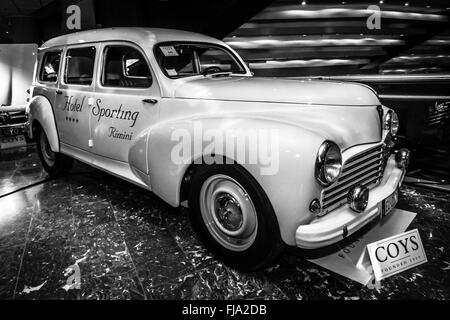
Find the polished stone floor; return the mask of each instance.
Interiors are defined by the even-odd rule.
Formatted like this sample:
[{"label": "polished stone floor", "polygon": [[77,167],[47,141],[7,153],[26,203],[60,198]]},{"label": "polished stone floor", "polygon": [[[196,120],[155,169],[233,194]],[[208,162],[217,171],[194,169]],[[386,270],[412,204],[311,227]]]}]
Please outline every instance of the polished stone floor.
[{"label": "polished stone floor", "polygon": [[[0,196],[0,223],[0,299],[414,299],[450,299],[450,204],[448,194],[403,187],[397,207],[419,213],[410,228],[419,228],[428,258],[427,263],[382,281],[381,287],[368,288],[306,261],[294,248],[285,253],[274,267],[257,273],[241,273],[219,262],[199,242],[192,230],[184,210],[171,208],[151,193],[79,163],[68,177],[50,181],[41,168],[34,147],[0,151]],[[74,271],[79,275],[79,286],[69,281]]]}]

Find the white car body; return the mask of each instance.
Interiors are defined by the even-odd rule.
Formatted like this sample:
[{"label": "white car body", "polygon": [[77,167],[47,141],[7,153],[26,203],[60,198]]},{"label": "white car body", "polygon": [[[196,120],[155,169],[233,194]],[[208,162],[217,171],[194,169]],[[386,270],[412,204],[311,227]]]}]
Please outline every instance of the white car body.
[{"label": "white car body", "polygon": [[[380,215],[381,201],[396,191],[403,179],[404,170],[398,167],[392,155],[381,160],[381,174],[370,188],[370,195],[367,209],[359,213],[352,211],[346,203],[322,216],[310,212],[310,204],[313,199],[319,199],[323,205],[324,188],[316,180],[314,173],[318,149],[325,140],[332,140],[340,147],[344,164],[354,156],[375,147],[385,151],[390,143],[390,133],[383,129],[383,117],[390,110],[381,104],[375,92],[366,86],[341,82],[288,80],[253,77],[243,61],[234,51],[221,41],[194,33],[172,30],[132,28],[115,28],[75,33],[55,38],[43,44],[39,50],[37,70],[39,70],[43,54],[50,50],[61,49],[63,58],[67,47],[93,45],[98,49],[92,86],[64,85],[60,78],[53,84],[39,82],[35,76],[27,109],[30,125],[29,135],[32,136],[34,123],[39,122],[47,135],[52,151],[60,152],[150,190],[172,206],[179,206],[182,201],[182,183],[191,163],[203,154],[195,154],[181,165],[171,162],[171,151],[176,142],[171,140],[171,134],[177,127],[192,131],[192,120],[201,121],[204,130],[210,128],[231,129],[242,126],[278,130],[281,136],[279,173],[272,175],[262,175],[256,166],[240,163],[258,182],[270,200],[277,218],[282,239],[286,244],[311,249],[323,247],[337,242],[350,235]],[[155,58],[153,49],[156,44],[168,41],[190,41],[216,44],[229,49],[246,69],[246,74],[220,77],[195,76],[171,80],[162,71]],[[154,84],[148,89],[121,88],[115,89],[102,87],[99,81],[101,49],[110,42],[130,44],[143,52],[151,69]],[[106,137],[112,120],[96,118],[92,112],[99,98],[102,107],[124,105],[139,113],[134,128],[131,140],[119,140]],[[64,96],[71,96],[84,104],[82,112],[63,110]],[[113,124],[122,131],[129,129],[128,123],[117,121]],[[156,99],[156,104],[143,103],[142,99]],[[55,91],[63,91],[60,96]]]}]

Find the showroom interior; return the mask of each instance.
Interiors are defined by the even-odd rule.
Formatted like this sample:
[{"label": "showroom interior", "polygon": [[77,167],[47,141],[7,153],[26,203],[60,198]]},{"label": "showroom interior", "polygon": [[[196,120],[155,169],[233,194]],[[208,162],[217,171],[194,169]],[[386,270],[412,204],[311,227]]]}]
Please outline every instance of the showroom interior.
[{"label": "showroom interior", "polygon": [[[0,0],[0,262],[0,299],[267,299],[271,300],[320,299],[450,299],[450,200],[450,3],[446,0],[304,0],[149,0]],[[375,90],[380,101],[398,114],[400,125],[395,141],[397,149],[406,148],[411,152],[409,166],[398,194],[397,212],[412,212],[416,214],[401,231],[418,229],[427,259],[425,263],[378,281],[357,281],[353,270],[337,271],[334,260],[341,250],[347,254],[356,245],[349,242],[336,247],[334,252],[307,252],[290,245],[270,267],[250,272],[241,271],[222,261],[201,241],[191,225],[187,208],[168,204],[156,194],[77,160],[69,174],[53,178],[45,171],[38,156],[36,140],[27,136],[27,110],[39,47],[51,38],[80,31],[122,27],[164,28],[196,32],[221,40],[240,55],[255,77],[283,78],[295,82],[327,82],[360,83]],[[78,277],[78,282],[72,282],[74,275]]]}]

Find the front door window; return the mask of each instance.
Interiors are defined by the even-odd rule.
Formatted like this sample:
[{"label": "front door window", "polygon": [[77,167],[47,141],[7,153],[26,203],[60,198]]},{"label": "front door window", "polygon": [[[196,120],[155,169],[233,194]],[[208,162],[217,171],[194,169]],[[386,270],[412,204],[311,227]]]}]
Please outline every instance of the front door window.
[{"label": "front door window", "polygon": [[96,89],[94,103],[91,110],[91,127],[94,147],[93,152],[98,155],[121,161],[128,162],[128,153],[133,143],[142,131],[157,121],[159,104],[151,104],[144,101],[149,99],[160,100],[159,90],[152,76],[152,72],[145,55],[138,47],[127,44],[105,43],[102,52],[103,61],[101,61],[99,85]]}]

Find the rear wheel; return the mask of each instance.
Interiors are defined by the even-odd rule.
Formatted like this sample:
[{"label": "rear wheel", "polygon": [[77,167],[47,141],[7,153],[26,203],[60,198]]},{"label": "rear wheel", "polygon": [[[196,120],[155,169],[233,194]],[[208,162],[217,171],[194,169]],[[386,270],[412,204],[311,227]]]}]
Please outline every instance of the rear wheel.
[{"label": "rear wheel", "polygon": [[239,165],[211,165],[198,167],[194,172],[191,182],[191,188],[189,198],[189,205],[192,224],[199,233],[204,243],[222,260],[232,266],[243,270],[250,271],[261,269],[270,265],[284,249],[284,244],[281,239],[277,220],[274,211],[266,195],[255,179]]},{"label": "rear wheel", "polygon": [[56,152],[52,151],[46,135],[44,130],[39,126],[36,131],[36,140],[39,157],[41,161],[42,165],[49,175],[53,177],[66,174],[71,170],[73,163],[73,159],[63,154]]}]

